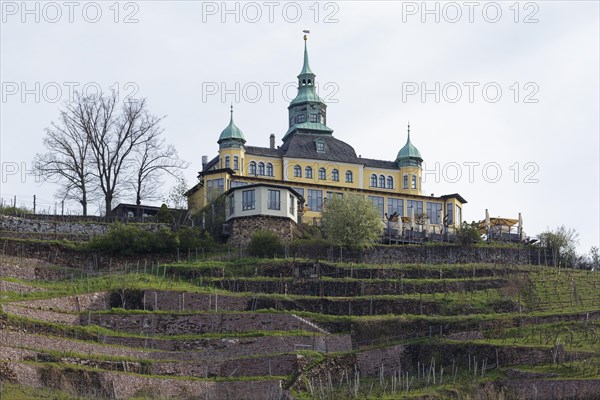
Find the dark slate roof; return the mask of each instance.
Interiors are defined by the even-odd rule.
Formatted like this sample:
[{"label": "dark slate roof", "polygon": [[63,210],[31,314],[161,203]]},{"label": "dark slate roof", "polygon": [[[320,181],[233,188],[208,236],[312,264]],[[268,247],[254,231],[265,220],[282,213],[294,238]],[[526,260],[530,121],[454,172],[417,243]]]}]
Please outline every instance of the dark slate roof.
[{"label": "dark slate roof", "polygon": [[[287,139],[280,148],[274,149],[265,147],[245,146],[246,153],[252,155],[262,156],[302,158],[362,164],[369,167],[389,169],[398,169],[397,163],[393,161],[380,160],[357,157],[355,150],[348,144],[329,135],[295,134]],[[315,143],[316,139],[325,142],[325,152],[317,152]]]},{"label": "dark slate roof", "polygon": [[359,161],[363,163],[365,166],[370,167],[378,168],[391,169],[398,169],[398,165],[396,162],[392,161],[380,160],[363,158],[359,158]]},{"label": "dark slate roof", "polygon": [[282,156],[281,150],[277,149],[273,149],[265,147],[245,146],[245,150],[246,154],[248,154],[260,156],[267,156],[278,157]]},{"label": "dark slate roof", "polygon": [[[285,141],[280,149],[285,157],[303,158],[352,163],[361,163],[362,161],[357,157],[354,149],[348,144],[328,135],[295,134]],[[315,140],[322,140],[325,144],[325,152],[317,152],[315,143]]]},{"label": "dark slate roof", "polygon": [[203,170],[206,171],[208,170],[217,164],[219,160],[219,156],[218,155],[215,157],[207,163]]}]

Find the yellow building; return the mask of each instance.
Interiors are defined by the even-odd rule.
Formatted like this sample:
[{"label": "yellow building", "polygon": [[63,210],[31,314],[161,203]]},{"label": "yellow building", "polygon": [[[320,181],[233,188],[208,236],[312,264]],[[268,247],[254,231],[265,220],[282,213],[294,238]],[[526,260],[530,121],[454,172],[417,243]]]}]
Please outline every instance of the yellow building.
[{"label": "yellow building", "polygon": [[291,187],[304,198],[304,205],[298,214],[304,223],[316,223],[328,198],[354,193],[368,197],[379,210],[384,221],[395,213],[402,218],[395,223],[394,229],[424,229],[425,224],[438,233],[444,222],[449,228],[462,222],[462,207],[466,202],[458,193],[438,197],[422,195],[421,181],[423,160],[419,151],[411,142],[409,125],[406,143],[393,161],[370,159],[359,157],[353,147],[333,136],[333,130],[327,126],[327,106],[315,91],[315,75],[310,69],[305,36],[303,68],[298,77],[298,93],[288,107],[289,126],[282,138],[283,144],[275,146],[275,136],[271,134],[269,147],[247,146],[243,133],[234,123],[232,110],[229,124],[218,138],[219,154],[210,161],[204,155],[198,183],[187,192],[189,207],[193,215],[201,210],[216,196],[238,186],[260,183]]}]

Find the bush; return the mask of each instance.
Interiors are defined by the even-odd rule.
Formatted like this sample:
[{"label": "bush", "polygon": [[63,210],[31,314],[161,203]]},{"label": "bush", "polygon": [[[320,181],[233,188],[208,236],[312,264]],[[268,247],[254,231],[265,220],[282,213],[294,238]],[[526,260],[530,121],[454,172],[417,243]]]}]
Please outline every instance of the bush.
[{"label": "bush", "polygon": [[178,238],[171,231],[164,229],[154,232],[147,231],[133,225],[126,225],[119,223],[114,223],[107,234],[94,237],[87,245],[88,249],[113,254],[117,254],[130,255],[138,253],[155,252],[168,252],[175,251],[179,245]]},{"label": "bush", "polygon": [[203,248],[206,249],[215,249],[220,245],[214,241],[211,235],[207,232],[198,227],[180,227],[177,232],[177,235],[179,239],[179,243],[180,249],[185,251]]},{"label": "bush", "polygon": [[32,211],[24,207],[6,206],[0,206],[0,215],[15,216],[20,216],[28,214],[32,214]]},{"label": "bush", "polygon": [[163,203],[160,208],[157,214],[157,222],[164,223],[168,223],[170,224],[174,222],[174,217],[167,205]]},{"label": "bush", "polygon": [[270,231],[263,231],[265,230],[254,233],[248,246],[248,251],[251,256],[271,257],[275,254],[281,254],[283,249],[283,244],[280,238],[274,233]]},{"label": "bush", "polygon": [[464,221],[456,230],[457,235],[457,239],[460,245],[468,247],[473,245],[474,243],[478,243],[482,240],[476,223],[474,221],[470,224]]}]

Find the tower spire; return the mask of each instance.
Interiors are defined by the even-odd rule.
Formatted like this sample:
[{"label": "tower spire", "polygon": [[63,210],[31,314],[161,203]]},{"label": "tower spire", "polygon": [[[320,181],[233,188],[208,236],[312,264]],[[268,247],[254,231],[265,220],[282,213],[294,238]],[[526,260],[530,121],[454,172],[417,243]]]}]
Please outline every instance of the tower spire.
[{"label": "tower spire", "polygon": [[302,70],[298,76],[298,92],[295,98],[291,102],[288,108],[289,118],[289,128],[283,138],[284,141],[296,132],[307,133],[319,135],[331,135],[333,130],[326,126],[326,105],[316,92],[315,79],[316,75],[312,71],[310,67],[307,46],[307,42],[309,31],[304,30],[304,53]]},{"label": "tower spire", "polygon": [[300,71],[300,75],[313,75],[314,78],[314,74],[310,68],[309,64],[309,60],[307,48],[307,42],[308,36],[306,35],[310,33],[310,31],[304,29],[303,33],[305,33],[303,37],[304,41],[304,52],[303,67],[301,73]]}]

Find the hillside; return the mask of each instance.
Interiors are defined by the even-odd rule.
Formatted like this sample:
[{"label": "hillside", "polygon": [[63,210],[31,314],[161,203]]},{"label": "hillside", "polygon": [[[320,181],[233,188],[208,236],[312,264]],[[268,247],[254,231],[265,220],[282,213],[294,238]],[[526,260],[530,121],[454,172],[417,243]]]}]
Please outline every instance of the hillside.
[{"label": "hillside", "polygon": [[443,265],[414,264],[378,265],[281,260],[194,261],[185,263],[132,265],[106,270],[69,268],[34,259],[0,256],[0,393],[2,398],[108,398],[123,399],[186,398],[303,399],[398,399],[594,399],[600,392],[600,274],[586,271],[484,263]]}]

